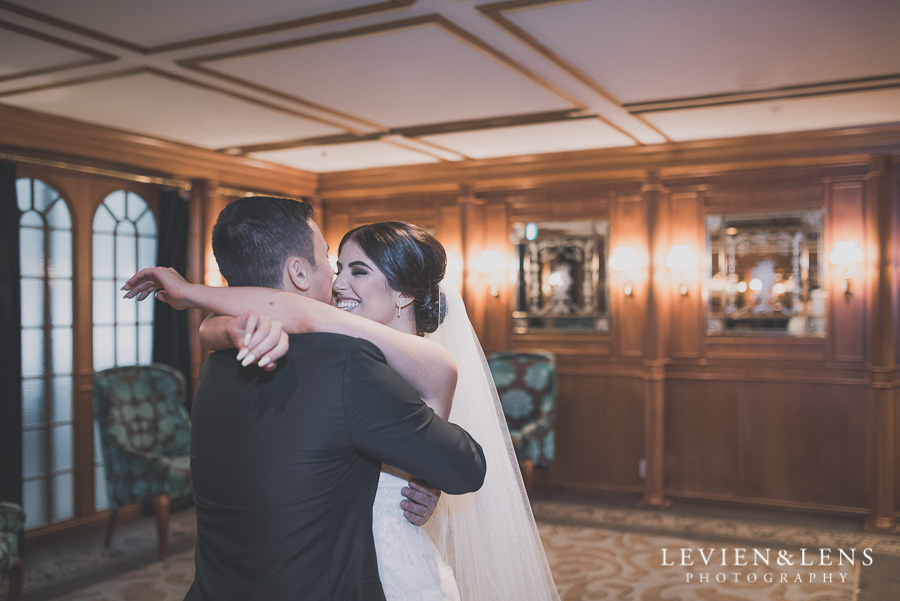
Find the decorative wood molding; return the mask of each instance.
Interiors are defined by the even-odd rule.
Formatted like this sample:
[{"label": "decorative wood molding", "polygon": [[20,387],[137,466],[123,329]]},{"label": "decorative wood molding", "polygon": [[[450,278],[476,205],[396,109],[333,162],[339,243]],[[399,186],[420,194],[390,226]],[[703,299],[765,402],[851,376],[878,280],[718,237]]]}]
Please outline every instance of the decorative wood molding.
[{"label": "decorative wood molding", "polygon": [[840,93],[856,93],[900,88],[900,74],[891,74],[882,76],[840,80],[757,90],[751,92],[725,93],[700,96],[627,103],[622,106],[636,115],[654,112],[702,108],[759,102],[768,102],[829,95]]},{"label": "decorative wood molding", "polygon": [[66,87],[139,75],[148,74],[168,79],[183,84],[224,95],[260,107],[292,116],[316,122],[347,131],[348,129],[345,125],[316,116],[279,105],[269,103],[252,97],[198,81],[153,67],[146,66],[137,68],[72,79],[24,88],[7,90],[0,92],[0,97],[13,96],[53,89]]},{"label": "decorative wood molding", "polygon": [[221,34],[211,35],[154,46],[143,46],[34,10],[6,1],[0,1],[0,8],[95,40],[141,54],[153,54],[227,41],[293,29],[297,29],[334,21],[350,19],[405,8],[414,4],[416,0],[388,0],[382,2],[285,21],[262,26],[240,29]]},{"label": "decorative wood molding", "polygon": [[0,76],[0,83],[16,79],[48,74],[63,70],[83,67],[118,60],[117,56],[105,53],[52,36],[5,21],[0,20],[0,29],[4,29],[85,54],[87,58],[63,63]]},{"label": "decorative wood molding", "polygon": [[586,105],[557,86],[438,13],[395,21],[375,24],[356,28],[236,50],[184,59],[177,63],[183,67],[278,97],[382,131],[388,131],[388,127],[355,115],[350,114],[228,74],[210,67],[210,63],[233,58],[243,57],[339,40],[428,25],[435,25],[479,50],[511,70],[516,72],[571,104],[575,110],[586,110]]},{"label": "decorative wood molding", "polygon": [[581,182],[641,181],[646,169],[658,169],[666,185],[674,178],[700,178],[730,172],[751,172],[755,170],[852,166],[866,165],[871,154],[900,154],[900,125],[827,130],[620,148],[550,153],[432,165],[421,165],[324,173],[320,175],[319,193],[323,198],[363,197],[374,194],[385,195],[424,191],[454,190],[463,182],[480,191],[503,189],[529,189]]},{"label": "decorative wood molding", "polygon": [[[625,108],[622,102],[591,77],[510,20],[504,13],[539,6],[557,4],[564,2],[568,3],[572,0],[513,0],[475,7],[488,18],[530,47],[538,53],[602,97],[616,106]],[[642,144],[637,138],[614,123],[605,118],[599,117],[602,122],[631,139],[638,145]],[[647,127],[659,135],[667,142],[672,142],[668,136],[651,123],[635,113],[634,117]]]},{"label": "decorative wood molding", "polygon": [[0,130],[0,153],[55,160],[93,167],[135,172],[171,179],[210,179],[235,188],[297,197],[315,195],[317,183],[317,174],[244,157],[234,157],[185,144],[172,142],[0,104],[0,122],[5,124]]}]

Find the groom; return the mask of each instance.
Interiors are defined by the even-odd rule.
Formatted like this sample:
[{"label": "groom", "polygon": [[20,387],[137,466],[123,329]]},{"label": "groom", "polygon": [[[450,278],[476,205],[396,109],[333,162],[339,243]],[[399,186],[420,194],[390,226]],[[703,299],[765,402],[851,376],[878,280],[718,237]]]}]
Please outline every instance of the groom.
[{"label": "groom", "polygon": [[[241,367],[233,351],[215,352],[205,363],[193,405],[191,464],[197,515],[196,575],[185,601],[307,600],[312,601],[383,601],[372,534],[372,507],[382,461],[419,476],[447,493],[460,494],[477,490],[482,485],[486,466],[481,448],[465,431],[436,417],[410,385],[388,366],[380,350],[366,341],[335,334],[311,333],[290,336],[290,350],[275,371]],[[331,297],[332,271],[327,258],[327,246],[306,202],[257,196],[234,201],[221,212],[213,233],[213,249],[221,271],[231,286],[264,286],[291,291],[328,303]]]}]

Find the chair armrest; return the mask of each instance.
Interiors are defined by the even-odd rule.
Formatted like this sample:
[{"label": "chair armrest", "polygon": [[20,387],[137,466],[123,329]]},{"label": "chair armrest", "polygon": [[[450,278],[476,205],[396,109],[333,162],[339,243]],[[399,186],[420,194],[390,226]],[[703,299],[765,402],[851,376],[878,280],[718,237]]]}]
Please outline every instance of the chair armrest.
[{"label": "chair armrest", "polygon": [[18,532],[23,528],[25,521],[25,515],[21,506],[17,504],[8,502],[0,502],[0,531],[11,532]]}]

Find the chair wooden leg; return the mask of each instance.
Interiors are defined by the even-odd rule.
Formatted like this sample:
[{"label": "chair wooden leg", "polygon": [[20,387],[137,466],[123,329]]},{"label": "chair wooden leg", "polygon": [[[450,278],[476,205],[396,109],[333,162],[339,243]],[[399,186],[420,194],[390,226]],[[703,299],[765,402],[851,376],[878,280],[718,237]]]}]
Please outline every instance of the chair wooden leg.
[{"label": "chair wooden leg", "polygon": [[158,539],[158,556],[160,560],[167,558],[167,539],[170,511],[170,500],[168,494],[158,494],[154,500],[154,509]]},{"label": "chair wooden leg", "polygon": [[109,510],[109,517],[107,523],[104,545],[107,549],[110,545],[113,532],[117,516],[117,510]]},{"label": "chair wooden leg", "polygon": [[19,601],[21,597],[24,586],[25,570],[23,561],[20,557],[16,557],[15,561],[15,565],[10,573],[9,596],[9,601]]},{"label": "chair wooden leg", "polygon": [[523,482],[527,494],[530,499],[533,488],[534,474],[534,462],[529,458],[521,462],[521,470]]}]

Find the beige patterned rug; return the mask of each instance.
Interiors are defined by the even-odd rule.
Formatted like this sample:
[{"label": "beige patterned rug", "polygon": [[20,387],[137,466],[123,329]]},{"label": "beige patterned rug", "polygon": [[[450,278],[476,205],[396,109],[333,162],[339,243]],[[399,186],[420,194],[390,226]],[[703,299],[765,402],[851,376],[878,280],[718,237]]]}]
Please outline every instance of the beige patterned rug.
[{"label": "beige patterned rug", "polygon": [[[686,538],[626,532],[590,526],[542,523],[540,529],[562,601],[856,601],[860,564],[866,560],[859,548],[853,565],[836,550],[824,560],[818,548],[801,555],[799,549],[769,547],[768,557],[764,548],[700,541]],[[56,601],[181,601],[193,578],[193,552],[185,551],[170,558],[61,597]]]}]

